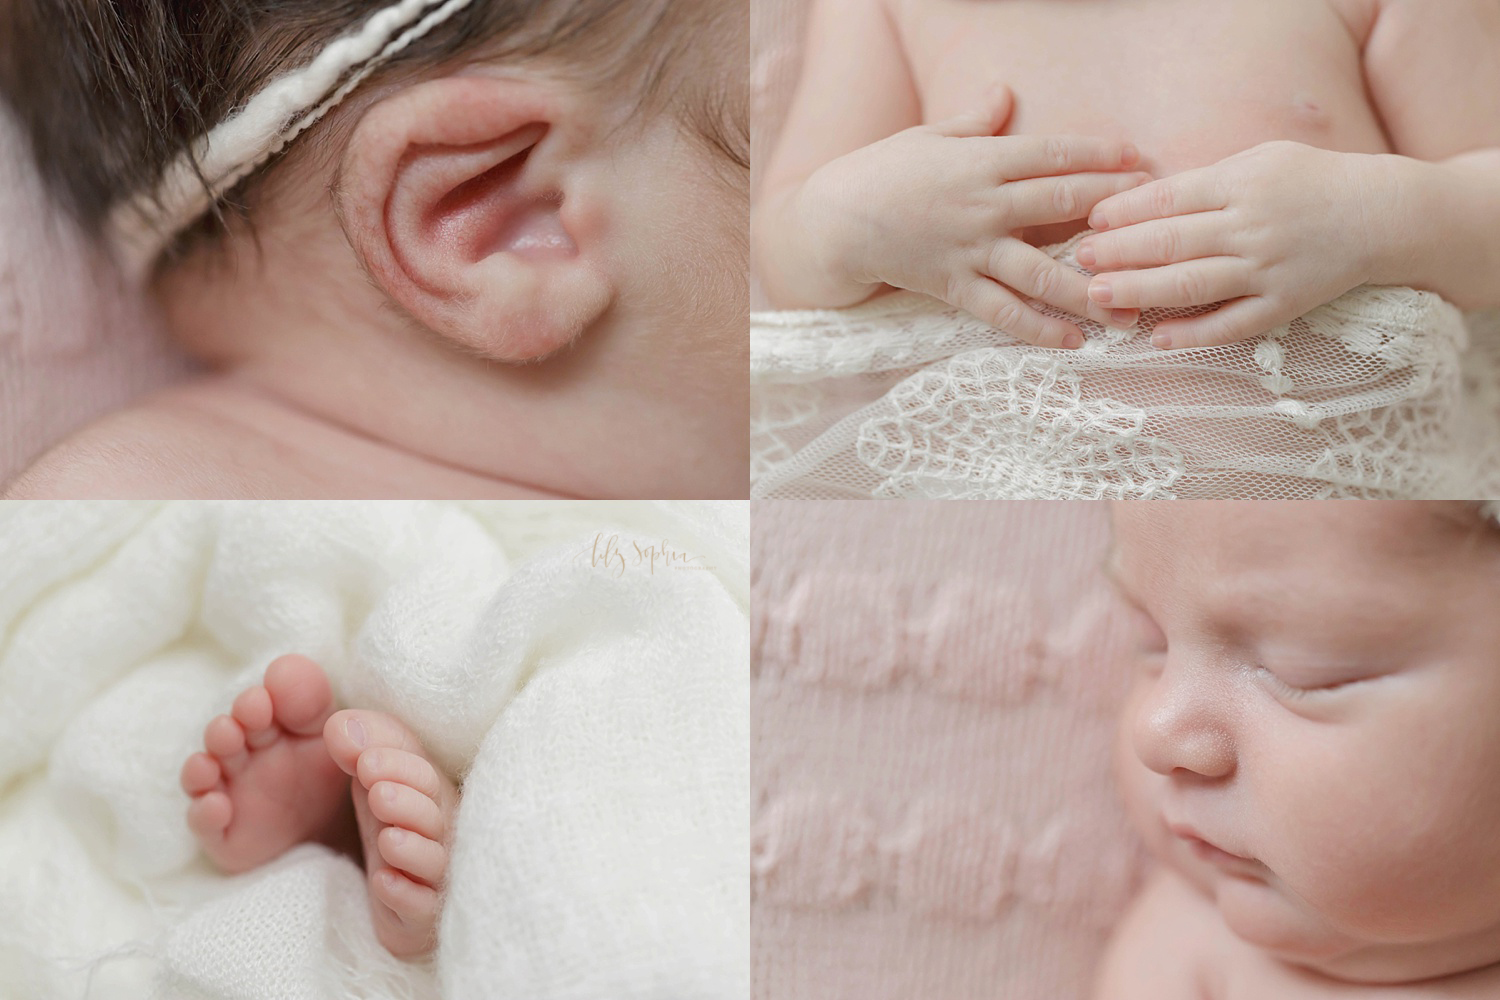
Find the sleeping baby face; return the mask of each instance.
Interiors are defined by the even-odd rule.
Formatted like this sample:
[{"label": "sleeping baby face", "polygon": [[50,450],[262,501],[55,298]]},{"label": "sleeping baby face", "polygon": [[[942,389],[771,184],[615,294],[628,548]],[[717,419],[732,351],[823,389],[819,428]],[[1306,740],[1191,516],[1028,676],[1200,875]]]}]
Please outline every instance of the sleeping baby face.
[{"label": "sleeping baby face", "polygon": [[1500,540],[1461,505],[1379,501],[1118,503],[1108,572],[1135,617],[1136,683],[1123,720],[1119,763],[1128,806],[1154,852],[1214,899],[1230,931],[1274,955],[1339,977],[1372,982],[1407,981],[1500,962]]}]

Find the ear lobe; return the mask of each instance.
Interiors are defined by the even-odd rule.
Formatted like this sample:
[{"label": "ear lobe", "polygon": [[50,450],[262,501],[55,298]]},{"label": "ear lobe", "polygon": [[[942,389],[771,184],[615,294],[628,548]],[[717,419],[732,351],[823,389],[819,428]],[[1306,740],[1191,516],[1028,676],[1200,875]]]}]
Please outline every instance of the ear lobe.
[{"label": "ear lobe", "polygon": [[338,202],[347,237],[368,271],[395,301],[422,324],[470,352],[498,361],[518,363],[543,359],[570,344],[610,306],[614,289],[602,265],[601,228],[589,209],[583,167],[561,133],[557,102],[522,80],[482,77],[452,77],[418,84],[390,96],[368,110],[356,126],[345,154]]}]

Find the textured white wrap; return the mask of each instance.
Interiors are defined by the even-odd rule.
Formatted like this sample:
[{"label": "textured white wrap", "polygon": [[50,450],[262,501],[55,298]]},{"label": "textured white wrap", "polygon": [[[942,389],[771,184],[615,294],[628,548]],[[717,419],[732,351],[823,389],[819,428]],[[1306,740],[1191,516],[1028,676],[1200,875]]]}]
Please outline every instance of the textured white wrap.
[{"label": "textured white wrap", "polygon": [[116,207],[109,224],[109,238],[121,267],[133,282],[143,280],[166,245],[231,189],[335,107],[386,61],[473,2],[469,0],[400,0],[371,17],[359,29],[328,44],[307,66],[277,78],[166,168],[155,192],[141,194]]},{"label": "textured white wrap", "polygon": [[[127,997],[155,1000],[431,1000],[544,1000],[591,996],[641,1000],[743,1000],[748,994],[748,506],[745,502],[128,504],[0,503],[0,996],[52,1000]],[[207,723],[280,652],[303,651],[326,665],[341,703],[391,711],[410,723],[443,767],[463,782],[435,961],[412,966],[392,959],[372,936],[363,873],[347,858],[310,844],[237,878],[219,875],[196,852],[176,774]],[[635,543],[692,557],[691,569],[639,559]],[[623,560],[599,559],[612,535]]]},{"label": "textured white wrap", "polygon": [[[1466,317],[1438,296],[1406,288],[1366,286],[1256,339],[1222,347],[1167,352],[1150,347],[1150,331],[1159,320],[1206,310],[1148,310],[1137,331],[1115,332],[1085,321],[1088,342],[1077,352],[1034,348],[940,301],[908,292],[887,295],[851,309],[752,313],[752,497],[798,499],[848,497],[993,498],[1289,498],[1366,497],[1476,499],[1500,497],[1500,325],[1493,314]],[[1047,249],[1052,256],[1087,274],[1072,256],[1080,237]]]}]

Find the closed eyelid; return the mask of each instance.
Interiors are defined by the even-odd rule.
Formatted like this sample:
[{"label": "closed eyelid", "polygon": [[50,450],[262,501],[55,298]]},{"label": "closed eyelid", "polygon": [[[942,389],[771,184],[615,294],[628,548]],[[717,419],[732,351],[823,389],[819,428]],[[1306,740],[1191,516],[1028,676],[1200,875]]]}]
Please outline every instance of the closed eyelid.
[{"label": "closed eyelid", "polygon": [[1340,695],[1348,689],[1358,686],[1372,678],[1366,677],[1355,678],[1314,684],[1293,683],[1280,675],[1273,669],[1262,665],[1258,668],[1268,680],[1275,693],[1286,699],[1298,700]]},{"label": "closed eyelid", "polygon": [[1265,670],[1290,687],[1308,691],[1334,690],[1381,677],[1394,672],[1395,667],[1367,662],[1351,663],[1313,662],[1307,659],[1297,660],[1272,657],[1259,665]]}]

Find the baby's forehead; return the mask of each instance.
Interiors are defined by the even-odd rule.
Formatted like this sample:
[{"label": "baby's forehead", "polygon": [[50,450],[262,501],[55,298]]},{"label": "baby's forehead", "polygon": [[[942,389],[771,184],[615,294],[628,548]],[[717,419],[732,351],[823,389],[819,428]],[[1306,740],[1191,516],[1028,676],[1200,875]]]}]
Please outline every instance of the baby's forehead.
[{"label": "baby's forehead", "polygon": [[1486,524],[1475,503],[1403,501],[1202,501],[1170,504],[1139,502],[1114,504],[1113,528],[1104,564],[1105,573],[1126,588],[1143,584],[1143,578],[1189,577],[1200,581],[1233,574],[1266,579],[1303,577],[1331,582],[1356,575],[1381,580],[1456,572],[1465,558],[1481,551],[1500,559],[1500,530]]}]

